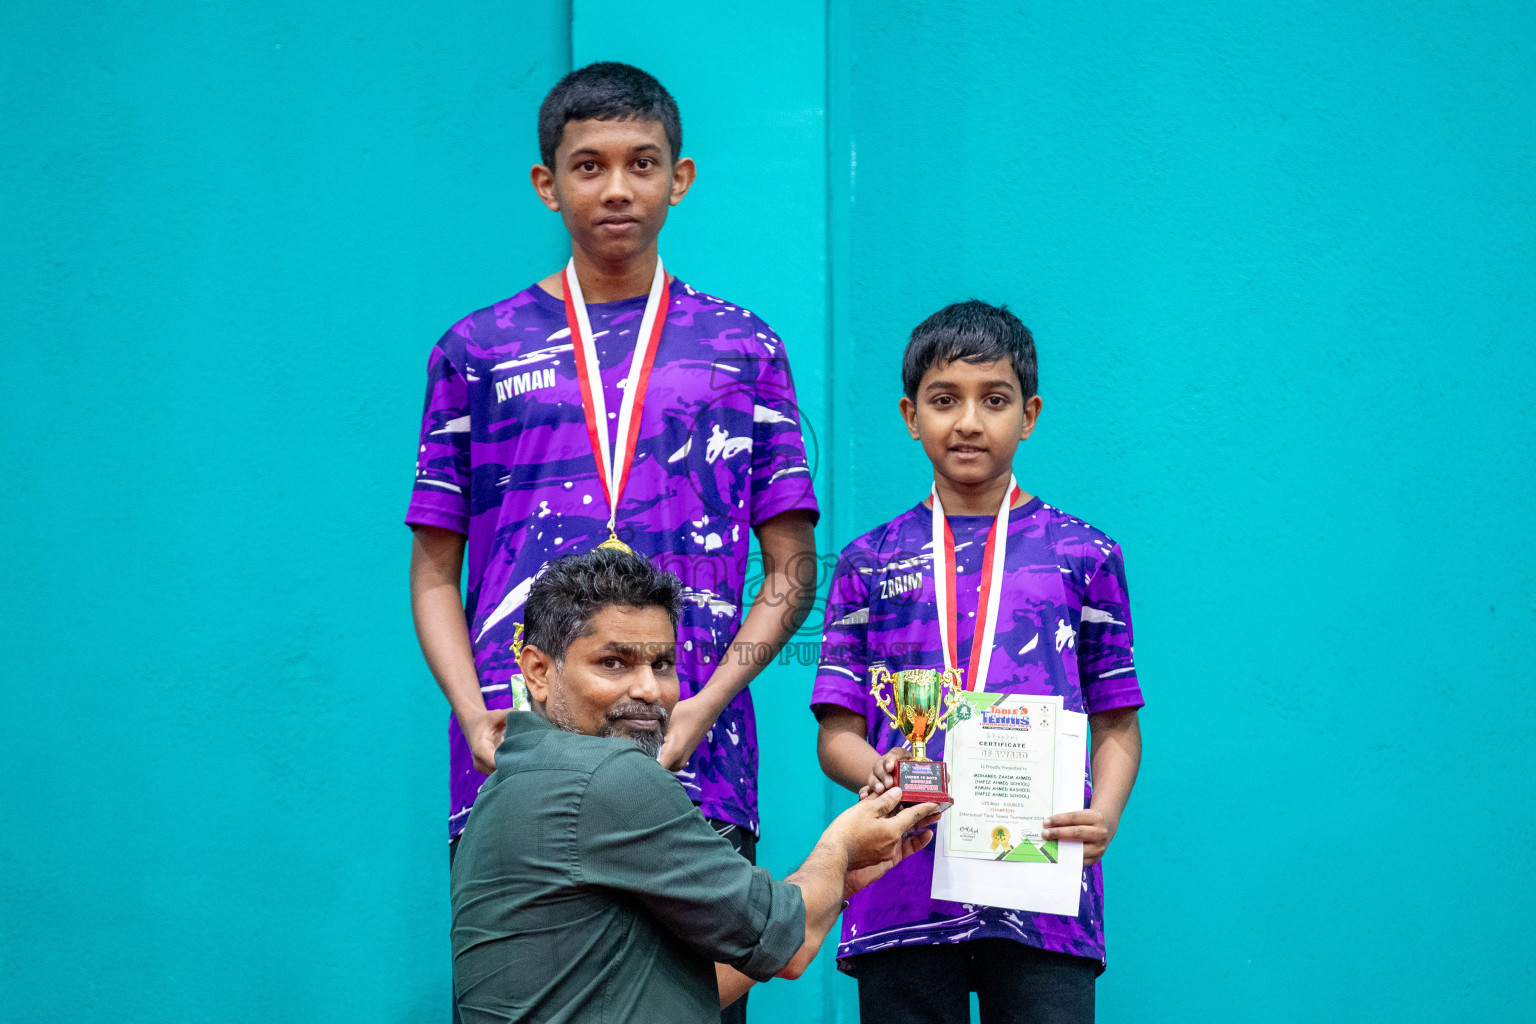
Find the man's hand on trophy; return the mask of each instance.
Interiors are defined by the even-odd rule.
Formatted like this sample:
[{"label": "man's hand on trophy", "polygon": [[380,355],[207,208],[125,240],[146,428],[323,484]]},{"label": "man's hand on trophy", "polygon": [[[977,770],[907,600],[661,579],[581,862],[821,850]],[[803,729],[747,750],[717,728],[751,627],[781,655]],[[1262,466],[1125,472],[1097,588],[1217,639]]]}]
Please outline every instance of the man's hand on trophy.
[{"label": "man's hand on trophy", "polygon": [[862,800],[842,813],[827,830],[843,843],[847,857],[844,898],[850,896],[876,880],[906,857],[928,845],[934,834],[927,827],[938,821],[940,814],[938,805],[930,803],[918,804],[895,813],[901,797],[900,789],[890,788],[882,795]]},{"label": "man's hand on trophy", "polygon": [[493,709],[472,712],[460,717],[460,727],[471,749],[475,768],[483,774],[488,775],[495,771],[495,754],[504,737],[508,709]]},{"label": "man's hand on trophy", "polygon": [[912,755],[910,750],[897,746],[882,756],[872,765],[868,781],[859,794],[861,799],[870,796],[880,796],[896,784],[897,762],[910,759]]}]

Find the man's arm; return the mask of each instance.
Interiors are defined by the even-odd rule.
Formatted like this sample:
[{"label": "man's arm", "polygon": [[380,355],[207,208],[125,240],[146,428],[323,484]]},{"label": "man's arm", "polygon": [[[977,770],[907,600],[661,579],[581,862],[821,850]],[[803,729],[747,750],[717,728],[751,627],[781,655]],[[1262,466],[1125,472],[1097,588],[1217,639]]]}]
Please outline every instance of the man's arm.
[{"label": "man's arm", "polygon": [[719,1002],[721,1009],[728,1007],[748,991],[756,982],[729,965],[715,963],[717,987],[719,994]]},{"label": "man's arm", "polygon": [[495,750],[500,744],[507,714],[505,710],[488,711],[484,704],[467,629],[460,582],[466,536],[454,531],[430,526],[414,526],[410,572],[411,605],[418,641],[430,670],[448,700],[473,753],[476,768],[486,775],[495,770]]},{"label": "man's arm", "polygon": [[801,868],[781,883],[744,860],[701,817],[673,778],[635,748],[611,756],[594,773],[580,803],[576,837],[579,877],[587,884],[630,894],[662,925],[700,954],[734,969],[751,980],[798,976],[812,960],[840,912],[844,899],[929,842],[932,833],[917,831],[938,818],[935,805],[923,804],[892,815],[900,797],[899,789],[854,805],[833,821]]},{"label": "man's arm", "polygon": [[902,792],[894,787],[881,796],[862,800],[840,814],[826,830],[804,863],[784,881],[801,889],[805,907],[804,940],[799,950],[777,976],[793,979],[799,977],[815,957],[849,897],[875,881],[897,863],[926,846],[934,835],[927,827],[939,819],[939,806],[927,802],[897,811]]},{"label": "man's arm", "polygon": [[[862,801],[835,819],[800,868],[784,880],[800,889],[805,907],[804,939],[798,952],[776,976],[791,979],[799,978],[814,959],[834,925],[847,899],[873,882],[901,860],[925,847],[933,837],[927,827],[938,819],[936,805],[919,805],[892,816],[901,794],[895,790],[880,801]],[[722,1009],[736,1000],[756,982],[728,965],[716,963],[716,973]]]},{"label": "man's arm", "polygon": [[[720,659],[707,684],[695,696],[681,701],[675,706],[659,761],[672,772],[681,769],[726,705],[756,677],[798,629],[815,600],[816,562],[813,512],[793,509],[766,520],[755,529],[763,559],[764,581],[735,639],[736,649]],[[739,651],[755,652],[752,657],[741,657]]]},{"label": "man's arm", "polygon": [[1080,841],[1084,843],[1084,866],[1090,866],[1101,859],[1114,836],[1138,773],[1141,754],[1141,738],[1137,708],[1124,707],[1090,714],[1093,793],[1090,807],[1085,810],[1054,815],[1044,821],[1042,834],[1045,839]]}]

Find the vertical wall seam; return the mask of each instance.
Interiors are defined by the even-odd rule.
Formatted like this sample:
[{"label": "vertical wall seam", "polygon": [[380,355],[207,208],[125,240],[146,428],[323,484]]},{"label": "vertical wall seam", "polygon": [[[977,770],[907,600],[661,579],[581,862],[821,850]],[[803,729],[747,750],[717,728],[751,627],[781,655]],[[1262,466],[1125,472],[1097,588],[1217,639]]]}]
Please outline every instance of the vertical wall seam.
[{"label": "vertical wall seam", "polygon": [[567,71],[575,70],[575,63],[574,48],[575,34],[576,0],[567,0],[567,24],[568,28],[566,40],[566,67]]},{"label": "vertical wall seam", "polygon": [[[833,131],[832,45],[832,6],[835,0],[824,0],[823,10],[824,26],[823,110],[824,122],[824,213],[823,219],[825,347],[823,355],[823,418],[825,442],[821,447],[826,468],[823,478],[826,482],[825,506],[830,513],[823,518],[830,551],[837,552],[836,496],[836,432],[834,390],[834,348],[836,340],[833,307],[835,300],[834,276],[836,272],[832,239],[833,191],[832,187]],[[834,991],[834,977],[823,964],[820,989],[821,1017],[824,1024],[833,1024],[838,1016]],[[821,820],[831,821],[835,810],[835,784],[824,776],[822,781],[824,812]]]},{"label": "vertical wall seam", "polygon": [[[827,439],[826,449],[828,492],[828,509],[835,509],[836,485],[835,471],[837,459],[835,452],[836,426],[834,422],[833,377],[835,366],[834,348],[836,339],[834,309],[836,298],[835,277],[837,270],[833,240],[834,192],[833,182],[835,153],[833,107],[833,0],[824,0],[824,217],[823,228],[824,240],[826,343],[824,355],[824,372],[826,376],[824,420]],[[835,543],[836,531],[834,522],[828,531]],[[827,518],[835,520],[835,513]]]},{"label": "vertical wall seam", "polygon": [[[846,265],[841,257],[839,204],[843,192],[838,180],[846,150],[837,105],[844,94],[838,87],[838,49],[841,42],[840,19],[848,14],[837,0],[824,0],[824,189],[825,193],[824,240],[826,343],[824,358],[824,429],[826,441],[822,448],[826,462],[825,531],[834,560],[844,533],[841,507],[846,498],[839,478],[843,463],[838,395],[839,344],[842,339],[837,325],[843,307],[838,298]],[[841,1008],[837,993],[837,972],[835,957],[826,959],[821,978],[821,1019],[826,1024],[841,1022]],[[835,782],[823,777],[824,820],[829,821],[836,815],[842,790]],[[840,936],[840,923],[837,934],[831,937],[835,948]]]}]

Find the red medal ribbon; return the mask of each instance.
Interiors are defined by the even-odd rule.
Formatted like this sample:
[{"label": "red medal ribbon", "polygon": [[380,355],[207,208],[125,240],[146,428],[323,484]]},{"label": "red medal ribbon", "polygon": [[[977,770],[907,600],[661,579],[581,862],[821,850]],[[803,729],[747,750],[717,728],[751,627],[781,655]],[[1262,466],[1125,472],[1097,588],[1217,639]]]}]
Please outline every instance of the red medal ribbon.
[{"label": "red medal ribbon", "polygon": [[620,406],[616,452],[610,452],[606,403],[592,331],[572,259],[563,272],[565,310],[570,331],[587,430],[610,515],[608,521],[611,535],[615,528],[618,508],[635,455],[648,382],[666,320],[667,288],[665,271],[658,256],[655,274],[636,340],[636,347]]},{"label": "red medal ribbon", "polygon": [[[964,688],[970,690],[984,690],[993,646],[1000,603],[1000,588],[1006,549],[1006,538],[1009,511],[1023,494],[1015,478],[1011,479],[1009,489],[986,538],[978,599],[977,620],[967,671],[964,675]],[[932,491],[933,513],[933,543],[936,595],[940,608],[939,625],[946,669],[958,669],[958,622],[955,541],[936,487]]]}]

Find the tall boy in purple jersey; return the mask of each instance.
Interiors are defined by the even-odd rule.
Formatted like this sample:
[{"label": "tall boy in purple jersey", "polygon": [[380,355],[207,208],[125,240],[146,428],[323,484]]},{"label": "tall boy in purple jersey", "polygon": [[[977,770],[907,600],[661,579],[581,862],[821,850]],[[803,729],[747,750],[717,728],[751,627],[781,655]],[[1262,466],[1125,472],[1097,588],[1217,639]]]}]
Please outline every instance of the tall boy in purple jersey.
[{"label": "tall boy in purple jersey", "polygon": [[[756,315],[669,276],[662,300],[665,321],[643,398],[633,462],[615,515],[617,534],[630,548],[680,576],[686,588],[677,634],[681,694],[659,757],[721,833],[752,861],[757,830],[757,738],[747,684],[797,628],[814,597],[814,525],[817,513],[785,346]],[[559,271],[454,325],[431,351],[414,491],[406,519],[413,528],[411,591],[417,634],[427,662],[450,704],[450,840],[461,832],[504,733],[507,713],[524,691],[511,645],[531,581],[549,558],[592,550],[609,536],[609,511],[588,428]],[[531,169],[533,187],[570,233],[574,271],[587,307],[606,402],[610,445],[618,444],[618,416],[640,324],[658,262],[657,239],[670,207],[684,199],[696,175],[693,161],[680,155],[682,136],[677,104],[655,78],[626,64],[599,63],[571,72],[547,96],[538,115],[541,164]],[[744,620],[741,609],[751,534],[762,550],[764,582]],[[467,595],[460,597],[460,574],[468,550]]]},{"label": "tall boy in purple jersey", "polygon": [[[1119,823],[1139,766],[1141,744],[1136,710],[1143,703],[1132,658],[1131,622],[1120,547],[1100,531],[1022,491],[1010,508],[999,614],[986,688],[989,692],[1060,695],[1067,709],[1087,713],[1092,731],[1086,809],[1046,819],[1044,837],[1085,843],[1083,891],[1078,916],[1039,914],[930,899],[933,848],[909,859],[852,901],[844,921],[838,964],[858,978],[861,1019],[868,1024],[968,1022],[969,992],[976,991],[983,1024],[1007,1021],[1092,1021],[1095,978],[1105,967],[1101,859]],[[962,672],[969,669],[986,539],[1011,485],[1014,451],[1034,430],[1041,410],[1033,337],[1008,310],[973,301],[945,307],[914,330],[904,357],[902,416],[934,466],[934,483],[955,538],[957,644]],[[944,668],[935,591],[931,500],[924,501],[845,547],[831,586],[822,658],[811,701],[820,723],[818,753],[827,776],[852,790],[880,793],[892,785],[897,761],[910,756],[869,695],[870,669]],[[943,732],[928,744],[928,757],[942,758]]]}]

